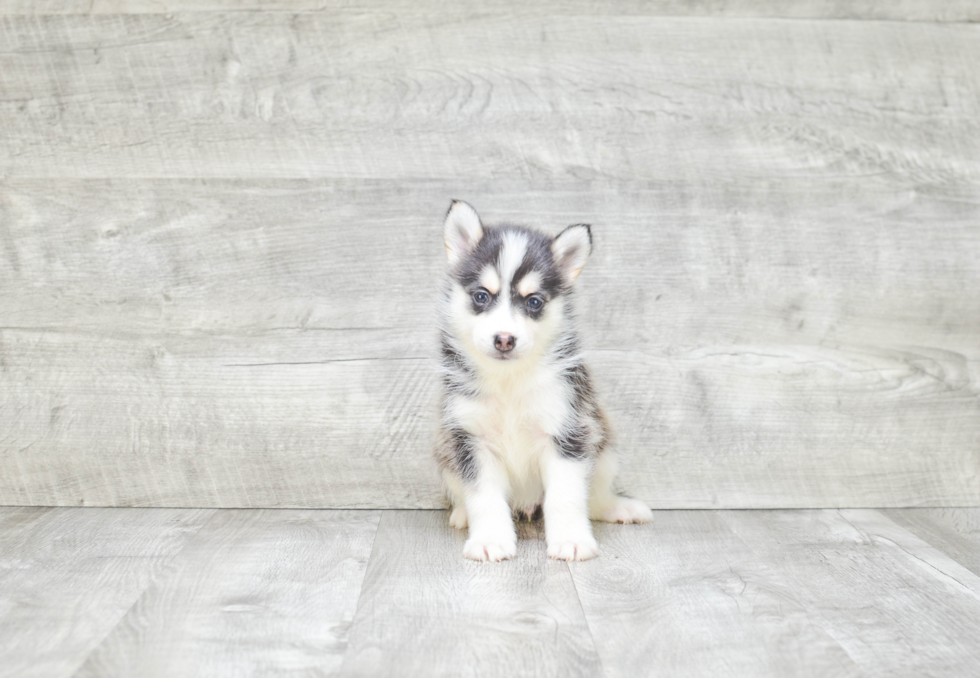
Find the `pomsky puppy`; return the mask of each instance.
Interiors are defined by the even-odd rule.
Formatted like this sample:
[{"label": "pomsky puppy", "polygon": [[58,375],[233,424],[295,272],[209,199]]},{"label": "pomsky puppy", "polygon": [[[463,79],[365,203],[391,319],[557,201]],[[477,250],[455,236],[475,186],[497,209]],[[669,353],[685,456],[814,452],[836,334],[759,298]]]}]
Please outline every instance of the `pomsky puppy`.
[{"label": "pomsky puppy", "polygon": [[543,508],[548,556],[565,560],[586,560],[598,554],[590,520],[629,523],[648,522],[653,515],[644,503],[616,495],[612,487],[616,470],[608,423],[596,399],[589,373],[583,361],[572,310],[572,287],[592,251],[590,226],[572,225],[553,238],[518,225],[485,226],[469,203],[454,200],[445,219],[444,235],[449,267],[440,316],[443,397],[436,455],[452,505],[449,523],[457,529],[470,528],[463,556],[480,561],[499,561],[516,555],[515,512],[530,515]]}]

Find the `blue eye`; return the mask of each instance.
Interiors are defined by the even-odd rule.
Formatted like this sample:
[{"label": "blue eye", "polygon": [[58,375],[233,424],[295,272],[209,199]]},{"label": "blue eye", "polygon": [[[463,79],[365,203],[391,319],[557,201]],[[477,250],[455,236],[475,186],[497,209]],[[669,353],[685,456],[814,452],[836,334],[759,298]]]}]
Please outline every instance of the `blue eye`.
[{"label": "blue eye", "polygon": [[477,290],[473,295],[473,300],[476,304],[481,306],[487,304],[490,299],[489,293],[484,290]]},{"label": "blue eye", "polygon": [[526,300],[526,304],[529,310],[534,311],[538,311],[543,307],[544,303],[543,299],[539,296],[533,295]]}]

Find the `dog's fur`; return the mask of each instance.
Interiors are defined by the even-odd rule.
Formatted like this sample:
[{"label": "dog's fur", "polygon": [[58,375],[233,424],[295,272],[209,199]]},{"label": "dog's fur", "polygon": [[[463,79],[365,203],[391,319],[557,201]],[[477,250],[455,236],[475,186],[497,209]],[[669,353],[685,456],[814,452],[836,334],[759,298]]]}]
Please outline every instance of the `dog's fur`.
[{"label": "dog's fur", "polygon": [[472,206],[455,200],[445,218],[444,235],[450,270],[444,292],[440,316],[443,395],[436,455],[453,507],[449,520],[454,528],[470,528],[463,556],[479,561],[509,559],[517,553],[513,511],[530,516],[543,507],[548,556],[565,560],[585,560],[599,553],[589,519],[626,523],[650,521],[651,511],[642,502],[617,496],[612,489],[615,467],[608,422],[598,404],[575,330],[571,296],[573,284],[592,250],[589,225],[572,225],[553,238],[520,226],[484,226]]}]

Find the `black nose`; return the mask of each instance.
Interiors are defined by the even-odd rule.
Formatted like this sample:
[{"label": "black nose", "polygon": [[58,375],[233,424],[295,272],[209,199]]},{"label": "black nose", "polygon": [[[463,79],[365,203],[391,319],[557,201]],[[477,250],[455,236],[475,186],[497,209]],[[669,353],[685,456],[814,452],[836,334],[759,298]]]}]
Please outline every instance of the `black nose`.
[{"label": "black nose", "polygon": [[513,335],[506,333],[502,333],[494,335],[494,345],[497,350],[501,352],[507,352],[513,350],[516,344],[516,339]]}]

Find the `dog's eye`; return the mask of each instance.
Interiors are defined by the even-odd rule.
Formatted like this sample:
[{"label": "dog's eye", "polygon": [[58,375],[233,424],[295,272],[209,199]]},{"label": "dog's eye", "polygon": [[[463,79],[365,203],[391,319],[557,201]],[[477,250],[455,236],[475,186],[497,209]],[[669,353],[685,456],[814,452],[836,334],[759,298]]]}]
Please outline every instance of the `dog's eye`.
[{"label": "dog's eye", "polygon": [[532,295],[526,300],[526,304],[529,310],[534,311],[538,311],[543,307],[544,303],[543,299],[537,295]]},{"label": "dog's eye", "polygon": [[486,291],[481,289],[476,291],[473,295],[473,301],[478,305],[482,306],[488,303],[490,299],[490,294]]}]

